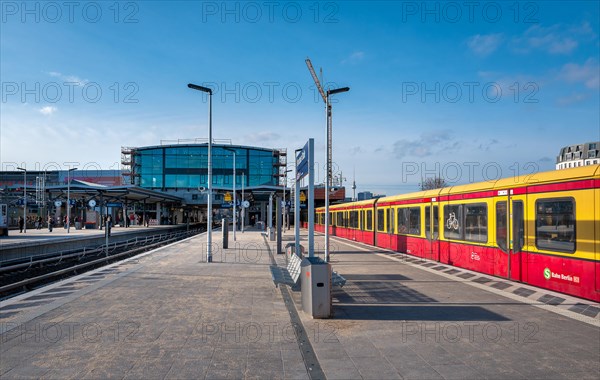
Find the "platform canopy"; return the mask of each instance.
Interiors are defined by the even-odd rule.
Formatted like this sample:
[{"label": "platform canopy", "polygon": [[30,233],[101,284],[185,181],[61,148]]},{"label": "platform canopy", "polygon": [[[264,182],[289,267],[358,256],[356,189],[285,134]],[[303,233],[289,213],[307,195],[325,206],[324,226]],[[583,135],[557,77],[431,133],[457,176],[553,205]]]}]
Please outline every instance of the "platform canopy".
[{"label": "platform canopy", "polygon": [[132,185],[118,186],[108,186],[77,180],[72,180],[69,189],[67,185],[49,186],[45,189],[49,194],[51,199],[66,199],[68,190],[72,199],[80,198],[100,200],[111,202],[140,202],[155,203],[162,202],[179,204],[183,203],[183,199],[179,197],[147,189]]}]

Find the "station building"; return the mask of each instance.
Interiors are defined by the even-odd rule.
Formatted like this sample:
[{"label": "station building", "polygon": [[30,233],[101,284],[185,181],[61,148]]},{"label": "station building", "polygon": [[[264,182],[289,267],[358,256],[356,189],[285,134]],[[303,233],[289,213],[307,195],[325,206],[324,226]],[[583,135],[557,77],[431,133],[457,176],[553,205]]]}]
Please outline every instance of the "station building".
[{"label": "station building", "polygon": [[[212,143],[212,202],[216,218],[230,215],[234,197],[239,205],[246,201],[247,208],[243,208],[245,224],[267,220],[269,198],[276,195],[283,196],[284,186],[287,180],[287,153],[285,149],[264,148],[232,144],[227,140]],[[181,220],[188,211],[203,221],[208,201],[208,143],[204,138],[194,140],[180,140],[164,142],[160,145],[141,147],[123,147],[121,152],[122,174],[128,184],[174,196],[181,198],[181,206],[169,211]],[[289,199],[290,194],[288,189],[285,196]],[[236,197],[232,195],[235,187]]]}]

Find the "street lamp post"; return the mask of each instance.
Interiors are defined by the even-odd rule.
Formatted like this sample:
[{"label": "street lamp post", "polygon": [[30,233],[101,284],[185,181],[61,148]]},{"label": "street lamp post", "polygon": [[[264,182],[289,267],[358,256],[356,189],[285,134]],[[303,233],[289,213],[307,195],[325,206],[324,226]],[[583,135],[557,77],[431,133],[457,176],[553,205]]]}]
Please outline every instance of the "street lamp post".
[{"label": "street lamp post", "polygon": [[233,153],[233,238],[235,242],[236,240],[237,219],[236,212],[237,214],[237,210],[236,183],[236,152],[234,149],[226,148],[226,147],[222,149],[224,149]]},{"label": "street lamp post", "polygon": [[286,170],[285,172],[285,176],[283,188],[283,230],[285,230],[286,226],[289,228],[289,224],[286,201],[286,197],[287,179],[287,173],[294,171],[292,170]]},{"label": "street lamp post", "polygon": [[27,223],[26,214],[27,204],[26,187],[27,189],[26,182],[26,168],[17,167],[17,169],[23,171],[24,173],[24,196],[23,211],[24,233],[28,232],[27,231]]},{"label": "street lamp post", "polygon": [[70,207],[71,209],[70,200],[70,173],[78,168],[72,168],[68,170],[67,191],[67,233],[70,233]]},{"label": "street lamp post", "polygon": [[209,107],[208,148],[208,190],[207,213],[207,261],[208,263],[212,262],[212,93],[213,95],[212,89],[205,87],[189,83],[188,88],[204,92],[209,94]]},{"label": "street lamp post", "polygon": [[331,107],[330,96],[335,94],[349,91],[349,87],[344,87],[326,91],[326,111],[327,133],[326,139],[327,143],[326,171],[325,188],[325,251],[324,258],[326,262],[329,262],[329,223],[330,225],[329,216],[329,186],[330,188],[332,162],[331,155],[332,145],[331,147],[332,136]]},{"label": "street lamp post", "polygon": [[300,191],[300,187],[298,169],[298,153],[303,150],[298,148],[295,152],[295,171],[294,202],[294,214],[295,236],[295,251],[297,255],[300,251]]},{"label": "street lamp post", "polygon": [[245,182],[245,174],[242,170],[242,193],[241,210],[242,214],[241,215],[241,232],[244,233],[244,228],[245,210],[244,204],[245,198],[244,192]]}]

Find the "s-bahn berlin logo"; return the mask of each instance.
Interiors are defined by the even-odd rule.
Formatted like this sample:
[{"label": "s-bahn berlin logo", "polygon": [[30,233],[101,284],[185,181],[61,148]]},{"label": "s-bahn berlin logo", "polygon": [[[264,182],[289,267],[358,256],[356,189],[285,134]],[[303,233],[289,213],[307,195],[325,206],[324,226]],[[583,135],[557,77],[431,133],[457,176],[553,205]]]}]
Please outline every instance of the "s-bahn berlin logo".
[{"label": "s-bahn berlin logo", "polygon": [[543,274],[544,274],[544,278],[547,280],[549,280],[551,277],[551,270],[549,268],[545,268]]},{"label": "s-bahn berlin logo", "polygon": [[558,273],[552,272],[549,268],[545,268],[543,272],[544,277],[547,281],[551,279],[571,283],[569,284],[579,285],[580,283],[580,277],[576,275]]}]

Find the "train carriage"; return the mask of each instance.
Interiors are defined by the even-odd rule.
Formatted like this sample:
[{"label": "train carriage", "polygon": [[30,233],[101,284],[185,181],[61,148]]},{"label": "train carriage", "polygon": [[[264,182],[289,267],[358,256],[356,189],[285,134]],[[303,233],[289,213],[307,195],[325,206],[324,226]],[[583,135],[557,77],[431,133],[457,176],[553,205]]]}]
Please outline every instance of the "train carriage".
[{"label": "train carriage", "polygon": [[[589,166],[446,188],[330,206],[331,219],[330,234],[337,236],[487,274],[521,282],[593,300],[600,301],[600,165]],[[317,231],[324,232],[324,209],[320,207],[317,211]]]}]

